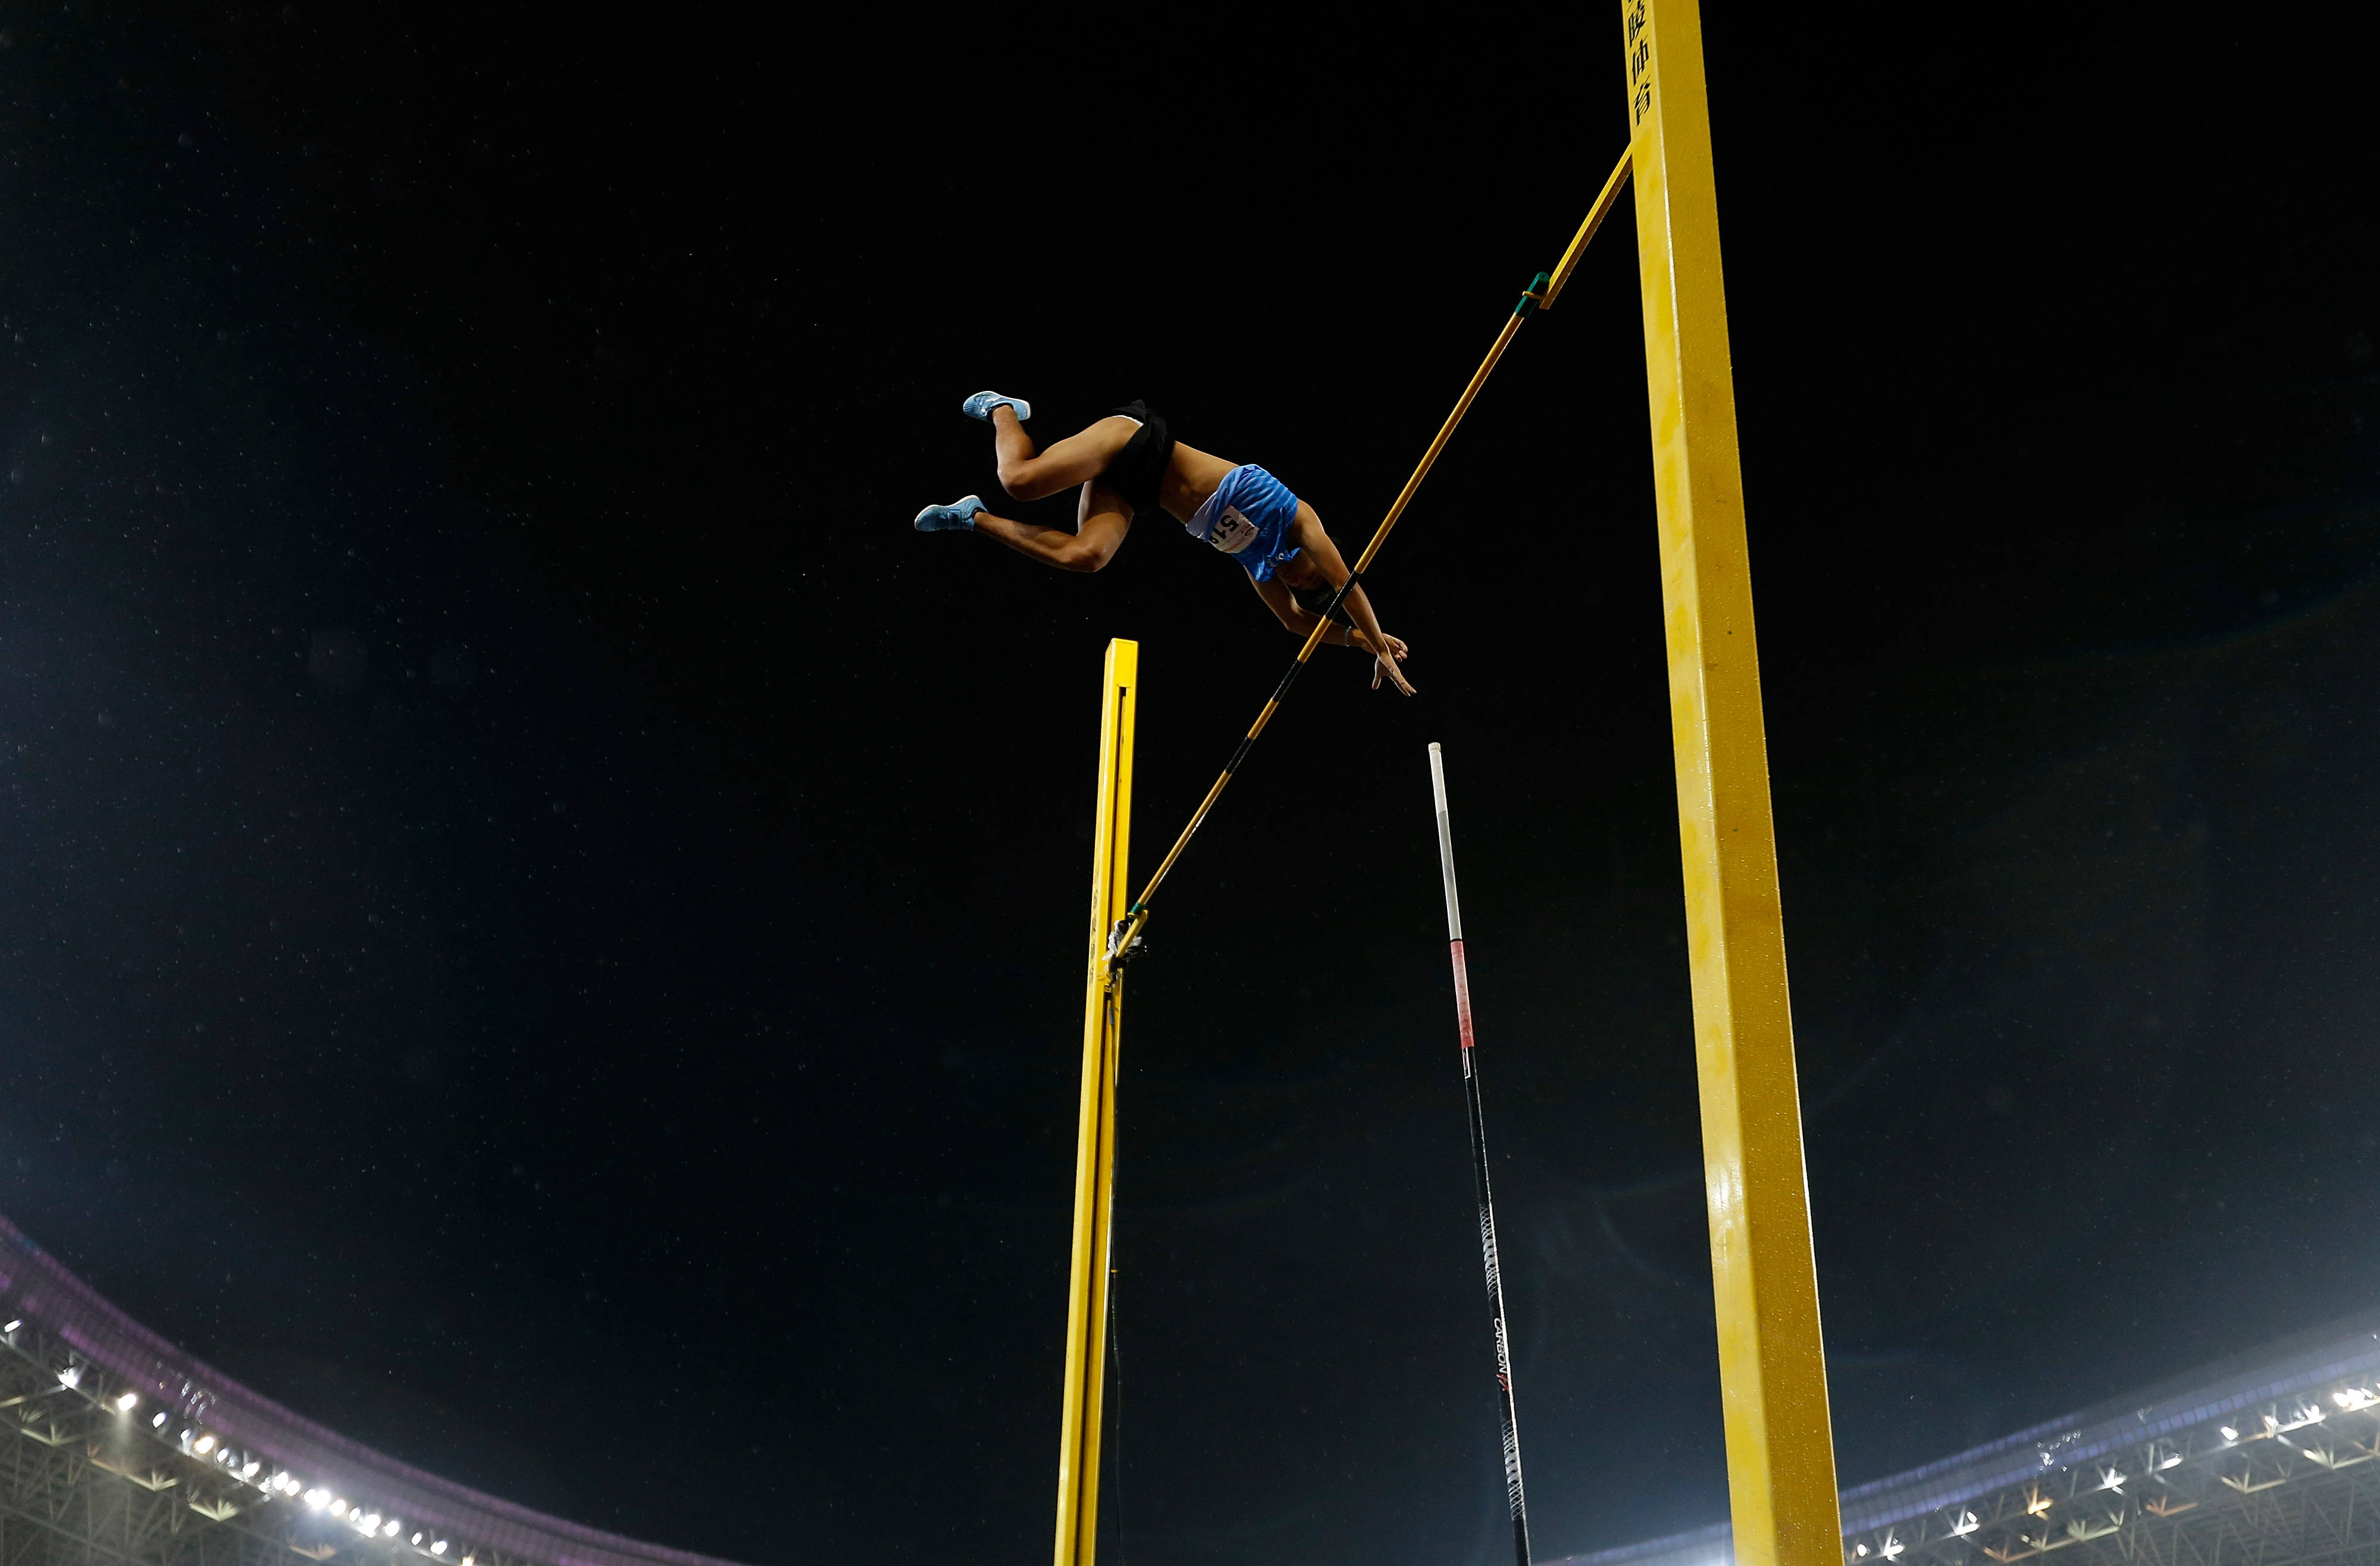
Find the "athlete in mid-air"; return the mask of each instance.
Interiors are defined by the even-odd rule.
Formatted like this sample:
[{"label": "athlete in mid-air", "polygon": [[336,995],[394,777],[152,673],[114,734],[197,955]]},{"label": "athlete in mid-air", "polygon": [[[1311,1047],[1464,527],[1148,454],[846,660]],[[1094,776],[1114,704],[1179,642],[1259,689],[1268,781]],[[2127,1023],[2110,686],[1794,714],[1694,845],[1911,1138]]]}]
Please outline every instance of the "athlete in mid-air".
[{"label": "athlete in mid-air", "polygon": [[[1303,639],[1321,620],[1318,612],[1351,574],[1314,510],[1260,467],[1232,463],[1172,440],[1164,419],[1135,401],[1038,453],[1023,427],[1031,411],[1026,402],[987,390],[965,399],[963,411],[993,425],[999,479],[1010,497],[1031,502],[1079,484],[1078,523],[1073,531],[995,516],[977,495],[921,510],[914,523],[919,531],[970,530],[987,534],[1021,553],[1064,570],[1098,571],[1114,555],[1137,512],[1160,508],[1184,524],[1192,536],[1229,554],[1245,567],[1257,594],[1289,630]],[[1349,591],[1323,640],[1374,653],[1373,688],[1385,678],[1408,696],[1415,691],[1398,665],[1408,655],[1405,644],[1382,631],[1361,585]]]}]

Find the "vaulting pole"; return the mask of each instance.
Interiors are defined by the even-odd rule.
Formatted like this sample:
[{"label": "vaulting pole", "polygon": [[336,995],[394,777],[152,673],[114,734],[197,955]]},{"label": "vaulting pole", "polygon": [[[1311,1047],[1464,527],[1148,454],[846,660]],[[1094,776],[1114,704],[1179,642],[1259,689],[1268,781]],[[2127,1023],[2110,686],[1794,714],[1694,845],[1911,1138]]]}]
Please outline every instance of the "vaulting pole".
[{"label": "vaulting pole", "polygon": [[1837,1494],[1806,1190],[1750,581],[1699,14],[1695,0],[1622,0],[1623,33],[1696,1054],[1736,1566],[1842,1566]]},{"label": "vaulting pole", "polygon": [[1502,1460],[1517,1566],[1531,1566],[1531,1553],[1504,1304],[1472,1016],[1459,896],[1451,844],[1451,823],[1440,747],[1433,741],[1428,747],[1456,1003],[1459,1042],[1474,1166],[1478,1221],[1500,1401]]},{"label": "vaulting pole", "polygon": [[1115,638],[1108,646],[1102,679],[1084,1037],[1055,1548],[1055,1566],[1092,1566],[1096,1555],[1114,1151],[1114,1099],[1119,1053],[1122,975],[1107,959],[1109,936],[1126,906],[1137,643]]}]

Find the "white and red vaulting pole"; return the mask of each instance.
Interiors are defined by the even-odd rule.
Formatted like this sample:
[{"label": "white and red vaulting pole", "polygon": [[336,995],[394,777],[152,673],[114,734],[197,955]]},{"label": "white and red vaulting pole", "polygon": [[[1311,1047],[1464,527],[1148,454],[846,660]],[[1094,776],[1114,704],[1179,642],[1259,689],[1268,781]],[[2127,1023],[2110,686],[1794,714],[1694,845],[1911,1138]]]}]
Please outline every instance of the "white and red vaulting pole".
[{"label": "white and red vaulting pole", "polygon": [[1505,1312],[1502,1293],[1466,964],[1440,745],[1433,742],[1428,747],[1448,925],[1448,929],[1485,1275],[1492,1319],[1496,1373],[1500,1402],[1502,1462],[1518,1566],[1530,1566],[1531,1557]]}]

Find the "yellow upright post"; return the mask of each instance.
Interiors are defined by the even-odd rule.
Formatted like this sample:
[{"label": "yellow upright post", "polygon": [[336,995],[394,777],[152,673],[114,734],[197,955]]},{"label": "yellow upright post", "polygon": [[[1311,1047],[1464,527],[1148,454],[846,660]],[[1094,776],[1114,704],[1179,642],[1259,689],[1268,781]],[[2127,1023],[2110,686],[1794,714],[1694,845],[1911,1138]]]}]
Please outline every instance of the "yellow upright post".
[{"label": "yellow upright post", "polygon": [[1750,582],[1700,24],[1696,0],[1622,0],[1640,267],[1699,1088],[1735,1554],[1738,1566],[1842,1566],[1837,1496],[1806,1191]]},{"label": "yellow upright post", "polygon": [[1114,1141],[1114,1091],[1117,1079],[1122,981],[1106,956],[1110,933],[1126,911],[1129,894],[1127,875],[1137,643],[1115,638],[1107,649],[1102,685],[1082,1075],[1065,1362],[1055,1555],[1055,1566],[1092,1566],[1095,1554],[1099,1477]]}]

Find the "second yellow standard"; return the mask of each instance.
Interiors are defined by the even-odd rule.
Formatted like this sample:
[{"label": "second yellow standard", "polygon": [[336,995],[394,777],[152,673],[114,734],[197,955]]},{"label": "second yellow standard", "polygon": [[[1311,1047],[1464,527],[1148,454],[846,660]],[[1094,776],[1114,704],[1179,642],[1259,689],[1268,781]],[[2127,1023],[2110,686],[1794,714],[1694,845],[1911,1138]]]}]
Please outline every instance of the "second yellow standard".
[{"label": "second yellow standard", "polygon": [[1737,1566],[1841,1566],[1828,1403],[1807,1201],[1702,46],[1696,0],[1624,0],[1622,15],[1659,548],[1726,1445]]},{"label": "second yellow standard", "polygon": [[1122,977],[1108,959],[1109,939],[1126,909],[1137,643],[1115,638],[1107,649],[1101,682],[1090,922],[1086,974],[1084,1039],[1064,1371],[1055,1566],[1091,1566],[1096,1550],[1108,1305]]}]

